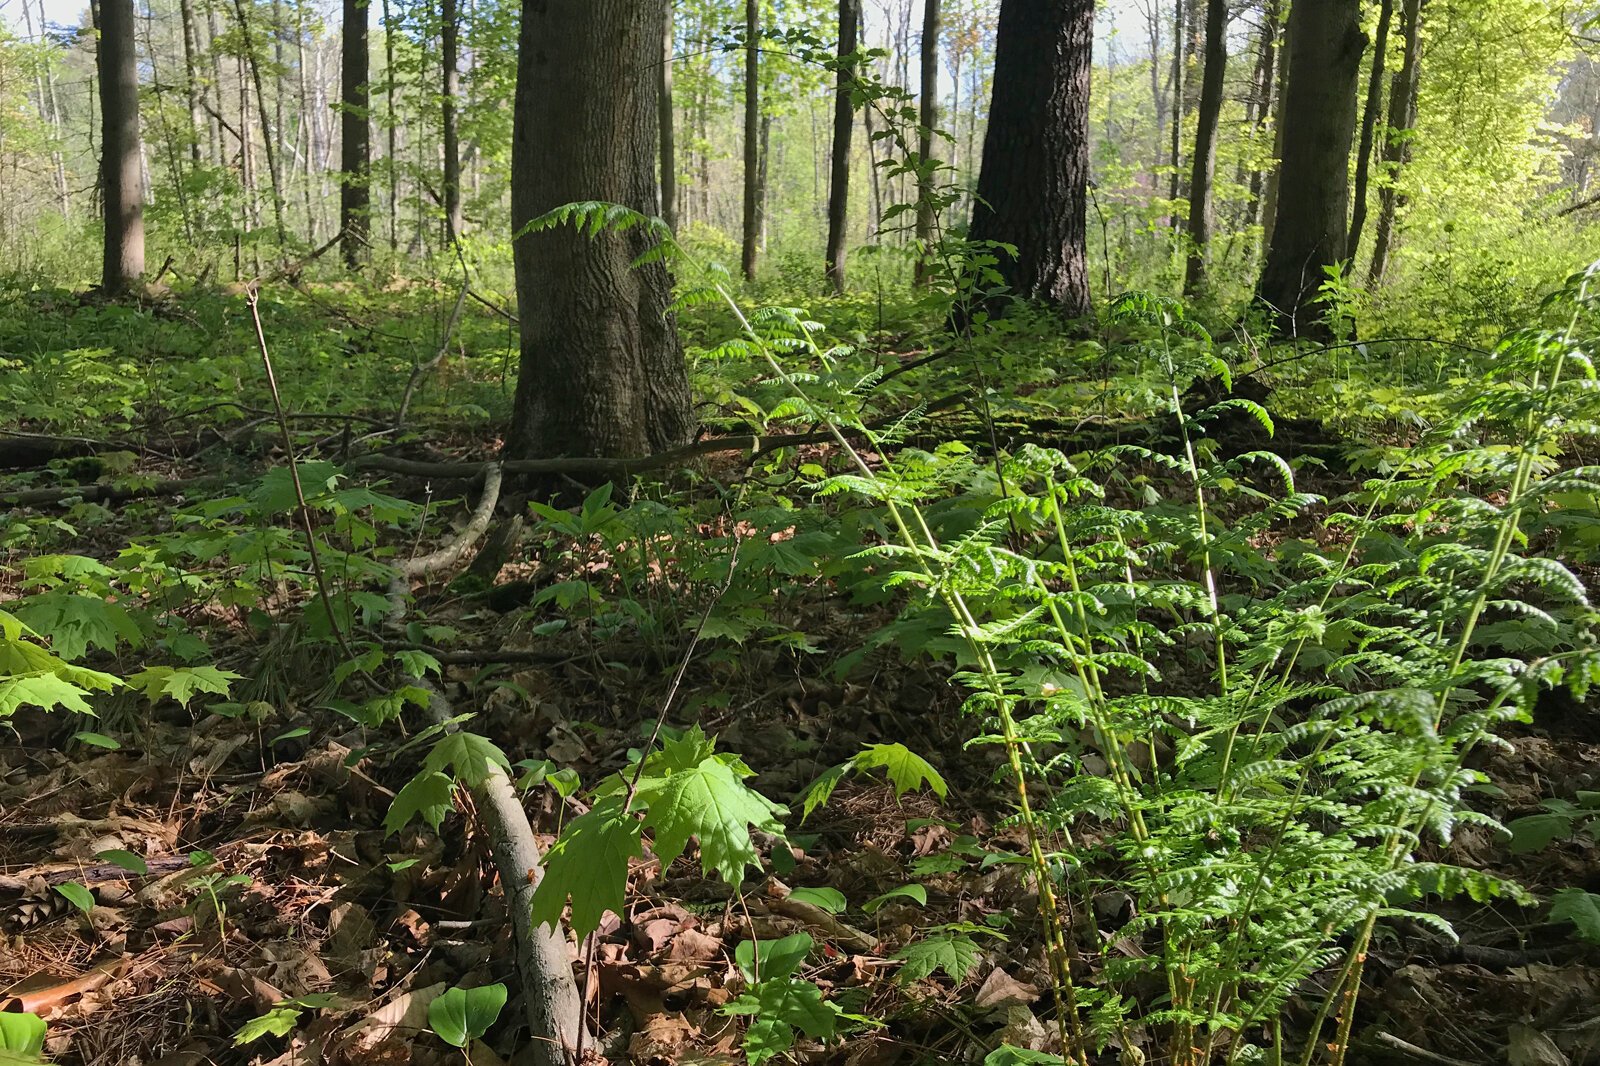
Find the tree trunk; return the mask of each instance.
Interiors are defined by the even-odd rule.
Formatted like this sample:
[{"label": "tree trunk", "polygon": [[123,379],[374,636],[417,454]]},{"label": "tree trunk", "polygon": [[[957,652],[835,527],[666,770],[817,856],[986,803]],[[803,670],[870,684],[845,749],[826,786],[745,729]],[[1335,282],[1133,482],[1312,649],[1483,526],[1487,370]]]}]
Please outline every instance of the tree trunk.
[{"label": "tree trunk", "polygon": [[[1252,140],[1257,142],[1264,134],[1275,113],[1276,94],[1275,90],[1278,56],[1279,12],[1276,0],[1269,0],[1264,9],[1257,79],[1258,95]],[[1262,213],[1263,186],[1265,175],[1275,168],[1275,159],[1265,168],[1254,169],[1249,176],[1249,197],[1245,224],[1252,226],[1258,222]]]},{"label": "tree trunk", "polygon": [[[691,436],[693,421],[683,355],[668,308],[672,283],[663,262],[631,266],[656,240],[643,229],[588,235],[571,226],[521,235],[513,244],[520,313],[521,364],[507,454],[513,457],[642,455],[679,445]],[[582,200],[611,201],[648,214],[657,202],[659,84],[654,66],[660,57],[665,0],[523,0],[513,144],[512,232],[556,207]]]},{"label": "tree trunk", "polygon": [[745,0],[745,22],[746,48],[744,76],[744,125],[742,271],[746,280],[753,280],[756,272],[759,234],[759,164],[760,109],[759,96],[759,0]]},{"label": "tree trunk", "polygon": [[1383,82],[1388,35],[1393,13],[1393,0],[1381,0],[1379,18],[1375,35],[1369,80],[1362,119],[1355,171],[1347,254],[1352,261],[1356,258],[1366,218],[1370,169],[1377,119],[1382,107]]},{"label": "tree trunk", "polygon": [[370,207],[368,6],[366,0],[343,0],[343,23],[341,37],[341,190],[340,201],[341,249],[346,266],[354,270],[365,257],[370,221]]},{"label": "tree trunk", "polygon": [[1354,134],[1360,61],[1366,42],[1360,27],[1360,0],[1299,0],[1291,6],[1287,38],[1289,69],[1284,91],[1283,146],[1275,224],[1256,298],[1273,312],[1275,331],[1282,335],[1327,337],[1330,333],[1316,302],[1328,268],[1346,262],[1350,151]]},{"label": "tree trunk", "polygon": [[192,0],[180,0],[179,6],[184,62],[186,99],[190,116],[189,152],[191,164],[197,167],[201,161],[201,125],[204,120],[201,107],[197,71],[197,54],[196,31]]},{"label": "tree trunk", "polygon": [[929,281],[929,258],[934,236],[935,214],[934,198],[935,174],[933,159],[935,128],[938,122],[938,99],[940,12],[940,0],[924,0],[924,16],[920,46],[920,103],[918,157],[918,187],[916,221],[918,248],[916,264],[916,283],[926,285]]},{"label": "tree trunk", "polygon": [[143,214],[137,68],[133,0],[101,0],[99,7],[100,36],[97,53],[100,78],[100,100],[102,121],[101,164],[104,212],[102,291],[109,297],[121,297],[139,285],[144,269],[145,248]]},{"label": "tree trunk", "polygon": [[675,52],[675,39],[672,3],[668,2],[664,23],[660,86],[658,99],[660,143],[660,198],[661,216],[668,228],[676,232],[678,228],[677,183],[673,73],[673,63]]},{"label": "tree trunk", "polygon": [[209,95],[212,105],[208,112],[212,121],[211,138],[214,165],[220,168],[227,166],[226,139],[222,116],[224,115],[222,61],[217,42],[220,32],[215,4],[208,2],[205,5],[207,26],[210,75]]},{"label": "tree trunk", "polygon": [[[244,0],[233,0],[239,22],[245,53],[245,59],[255,92],[259,124],[262,131],[273,204],[275,232],[279,244],[285,243],[287,236],[282,189],[279,172],[276,144],[282,130],[273,130],[267,118],[267,105],[249,18]],[[243,135],[248,136],[248,130],[241,130]]]},{"label": "tree trunk", "polygon": [[[1170,169],[1168,199],[1174,202],[1174,212],[1179,198],[1182,136],[1182,125],[1185,72],[1183,55],[1185,0],[1173,0],[1173,52],[1170,71],[1172,109],[1169,151],[1169,163]],[[1169,225],[1176,226],[1176,214],[1169,218]]]},{"label": "tree trunk", "polygon": [[1401,23],[1404,50],[1401,67],[1391,82],[1388,124],[1381,160],[1385,179],[1379,191],[1379,211],[1375,229],[1373,258],[1369,268],[1368,287],[1373,289],[1382,281],[1392,247],[1397,215],[1405,200],[1398,188],[1402,172],[1411,155],[1410,134],[1416,123],[1420,82],[1420,31],[1423,0],[1403,0]]},{"label": "tree trunk", "polygon": [[834,291],[841,294],[845,291],[851,143],[854,124],[854,110],[852,104],[853,67],[845,64],[857,49],[858,0],[838,0],[838,67],[835,78],[831,168],[828,207],[827,274]]},{"label": "tree trunk", "polygon": [[1003,0],[999,15],[991,108],[970,235],[974,240],[1007,243],[1017,248],[1016,256],[1001,254],[997,267],[1012,296],[1050,302],[1069,318],[1080,318],[1091,313],[1086,257],[1086,192],[1089,175],[1088,107],[1094,16],[1094,0]]},{"label": "tree trunk", "polygon": [[1150,51],[1150,83],[1154,121],[1154,141],[1151,158],[1152,162],[1151,193],[1153,198],[1157,185],[1153,171],[1159,163],[1165,141],[1164,135],[1167,118],[1167,100],[1161,85],[1160,74],[1160,55],[1162,35],[1161,8],[1159,0],[1152,0],[1146,11],[1147,29]]},{"label": "tree trunk", "polygon": [[396,81],[394,51],[394,24],[389,0],[383,0],[382,19],[385,58],[386,136],[386,178],[388,241],[390,252],[395,254],[398,249],[399,201],[398,188],[398,155],[397,150]]},{"label": "tree trunk", "polygon": [[1228,19],[1227,0],[1207,0],[1205,12],[1204,68],[1198,104],[1196,139],[1191,173],[1188,230],[1190,237],[1183,292],[1190,297],[1199,293],[1205,285],[1206,252],[1212,227],[1217,134],[1223,100],[1225,67],[1227,56],[1226,30]]},{"label": "tree trunk", "polygon": [[463,224],[457,116],[457,100],[459,93],[458,50],[458,13],[456,0],[441,0],[441,55],[442,61],[441,102],[443,168],[443,194],[447,241],[454,242],[461,237]]}]

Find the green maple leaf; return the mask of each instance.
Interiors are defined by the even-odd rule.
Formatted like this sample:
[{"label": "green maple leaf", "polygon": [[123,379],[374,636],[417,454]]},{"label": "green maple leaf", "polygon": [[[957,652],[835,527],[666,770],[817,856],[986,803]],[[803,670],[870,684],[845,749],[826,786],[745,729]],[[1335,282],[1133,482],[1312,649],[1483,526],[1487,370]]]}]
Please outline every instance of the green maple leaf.
[{"label": "green maple leaf", "polygon": [[136,648],[143,644],[143,632],[124,608],[101,597],[54,590],[30,598],[17,609],[18,616],[33,630],[50,636],[53,650],[67,660],[79,658],[91,647],[113,652],[121,642]]},{"label": "green maple leaf", "polygon": [[393,834],[403,827],[418,814],[437,832],[444,816],[451,807],[454,783],[449,776],[438,772],[424,771],[409,781],[396,795],[384,819],[386,834]]},{"label": "green maple leaf", "polygon": [[0,718],[11,715],[20,707],[35,706],[47,711],[61,707],[82,714],[93,715],[93,710],[84,700],[85,690],[53,672],[7,677],[0,681]]},{"label": "green maple leaf", "polygon": [[236,1047],[249,1043],[268,1035],[285,1036],[295,1028],[302,1013],[300,1010],[289,1007],[276,1007],[265,1014],[247,1021],[235,1034],[233,1042]]},{"label": "green maple leaf", "polygon": [[1569,921],[1575,927],[1579,938],[1591,943],[1600,943],[1600,895],[1596,895],[1575,887],[1564,889],[1556,894],[1550,912],[1552,922]]},{"label": "green maple leaf", "polygon": [[838,1008],[824,1001],[820,989],[812,982],[788,978],[763,981],[724,1007],[727,1014],[756,1016],[745,1036],[744,1047],[750,1063],[755,1066],[788,1050],[794,1044],[794,1028],[815,1039],[826,1039],[834,1035],[839,1014]]},{"label": "green maple leaf", "polygon": [[907,792],[923,786],[924,781],[942,800],[947,794],[947,786],[943,778],[929,763],[901,743],[869,745],[855,757],[854,764],[857,769],[864,770],[881,767],[885,769],[894,787],[897,799]]},{"label": "green maple leaf", "polygon": [[185,708],[197,693],[227,695],[232,680],[240,679],[243,675],[209,666],[189,667],[156,666],[147,668],[128,678],[128,684],[142,692],[153,703],[168,696]]},{"label": "green maple leaf", "polygon": [[601,799],[589,812],[570,822],[544,857],[545,872],[531,900],[533,922],[558,928],[567,899],[571,899],[571,929],[580,940],[598,927],[605,911],[621,912],[624,906],[630,859],[643,857],[640,823],[623,809],[623,796],[613,795]]},{"label": "green maple leaf", "polygon": [[666,739],[661,751],[647,758],[636,791],[636,799],[645,811],[644,824],[652,830],[656,853],[664,868],[682,855],[691,836],[699,841],[702,868],[707,874],[715,870],[727,883],[741,882],[746,866],[760,866],[760,859],[749,834],[751,825],[782,837],[783,829],[777,818],[788,810],[770,801],[743,783],[754,774],[734,755],[716,755],[712,742],[696,726],[679,739]]},{"label": "green maple leaf", "polygon": [[433,747],[424,762],[425,771],[442,772],[448,765],[455,777],[469,787],[478,787],[488,778],[490,764],[496,764],[509,773],[511,765],[505,753],[485,737],[463,731],[444,735]]},{"label": "green maple leaf", "polygon": [[893,957],[904,962],[898,977],[904,982],[912,982],[928,977],[936,970],[941,970],[958,983],[962,981],[975,964],[979,953],[979,946],[971,937],[947,934],[927,937],[908,946]]}]

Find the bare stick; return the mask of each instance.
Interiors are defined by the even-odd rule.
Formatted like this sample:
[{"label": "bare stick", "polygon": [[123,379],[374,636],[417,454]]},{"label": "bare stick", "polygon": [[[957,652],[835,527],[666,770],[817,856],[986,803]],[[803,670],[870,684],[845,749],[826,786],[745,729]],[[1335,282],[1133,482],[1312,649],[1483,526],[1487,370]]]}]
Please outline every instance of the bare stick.
[{"label": "bare stick", "polygon": [[441,363],[448,354],[450,344],[469,292],[469,279],[464,279],[452,312],[446,325],[439,349],[432,359],[413,368],[404,390],[393,424],[396,429],[403,426],[414,393],[422,378]]}]

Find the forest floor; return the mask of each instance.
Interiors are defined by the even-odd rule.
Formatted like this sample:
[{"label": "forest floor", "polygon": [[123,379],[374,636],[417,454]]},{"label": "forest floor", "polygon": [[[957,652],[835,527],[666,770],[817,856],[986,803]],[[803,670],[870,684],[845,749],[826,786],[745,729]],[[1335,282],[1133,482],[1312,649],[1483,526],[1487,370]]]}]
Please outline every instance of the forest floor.
[{"label": "forest floor", "polygon": [[[263,636],[240,606],[184,607],[218,668],[240,675],[230,703],[107,697],[87,739],[76,716],[22,711],[8,720],[15,740],[0,750],[0,1010],[33,1010],[51,1025],[46,1051],[58,1063],[445,1064],[462,1057],[428,1032],[427,1004],[449,986],[515,981],[511,927],[474,812],[462,801],[441,830],[384,828],[389,803],[415,770],[420,753],[329,708],[334,650],[299,637],[293,625]],[[1019,865],[970,862],[970,845],[1021,853],[996,748],[976,745],[948,664],[875,650],[843,674],[838,659],[760,640],[721,640],[691,658],[670,722],[700,725],[748,763],[762,794],[795,807],[788,846],[763,843],[771,875],[735,896],[686,856],[665,870],[650,858],[633,865],[625,912],[603,923],[582,980],[604,1057],[643,1066],[742,1061],[740,1020],[720,1012],[740,984],[732,945],[806,930],[824,947],[806,974],[852,1014],[877,1020],[829,1047],[802,1039],[795,1060],[861,1066],[978,1061],[997,1044],[1054,1050],[1054,1021],[1035,899]],[[535,634],[527,606],[540,591],[585,577],[583,557],[549,552],[530,536],[492,582],[500,596],[435,579],[417,584],[415,614],[451,631],[440,683],[451,703],[516,761],[545,759],[592,782],[622,768],[653,727],[687,644],[681,632],[648,641],[577,626]],[[1600,1064],[1600,952],[1531,910],[1498,901],[1442,905],[1462,940],[1452,944],[1421,924],[1388,923],[1371,951],[1351,1062]],[[1538,812],[1545,801],[1600,789],[1600,718],[1593,708],[1553,700],[1478,761],[1497,787],[1480,794],[1481,809],[1503,821]],[[148,433],[130,468],[67,468],[13,478],[6,490],[58,485],[62,478],[198,478],[281,462],[237,410],[183,438],[223,443],[202,456]],[[1455,838],[1451,860],[1515,878],[1542,896],[1571,885],[1600,893],[1600,842],[1580,834],[1516,855],[1503,837],[1473,826]],[[905,742],[939,768],[950,788],[945,799],[853,777],[802,824],[795,799],[818,774],[874,742]],[[204,493],[78,508],[53,550],[104,559],[174,528],[173,511]],[[432,396],[405,448],[432,459],[491,454],[487,432],[450,427],[452,405],[492,393],[500,358],[483,355],[454,369],[456,397]],[[784,602],[785,626],[842,655],[896,615],[893,602],[863,607],[818,582]],[[958,968],[904,981],[898,953],[931,926],[980,922],[999,913],[1012,923]],[[530,816],[544,846],[576,809],[549,787],[529,791]],[[470,1049],[474,1066],[519,1060],[517,1028],[504,1023]],[[451,513],[448,487],[400,475],[383,492]],[[791,888],[834,888],[853,905],[838,915],[783,899]],[[371,310],[343,307],[337,331],[382,346]],[[1086,939],[1128,903],[1106,892],[1073,926]],[[381,421],[388,394],[340,397],[340,411]],[[196,329],[195,314],[178,304],[157,313],[179,334]],[[35,529],[64,517],[57,507],[13,512]],[[1289,1027],[1308,1022],[1311,989],[1290,1006]],[[926,906],[894,895],[913,877],[926,888]],[[314,411],[321,387],[313,380],[290,406]],[[7,565],[0,599],[18,595],[22,571]],[[261,595],[302,604],[309,593],[279,585]],[[469,338],[504,329],[485,313]],[[254,1041],[235,1043],[240,1029],[263,1017]],[[70,883],[90,889],[86,901],[55,890]],[[106,862],[106,853],[138,855],[138,864]],[[54,321],[72,329],[70,305]],[[364,363],[363,383],[384,377]]]}]

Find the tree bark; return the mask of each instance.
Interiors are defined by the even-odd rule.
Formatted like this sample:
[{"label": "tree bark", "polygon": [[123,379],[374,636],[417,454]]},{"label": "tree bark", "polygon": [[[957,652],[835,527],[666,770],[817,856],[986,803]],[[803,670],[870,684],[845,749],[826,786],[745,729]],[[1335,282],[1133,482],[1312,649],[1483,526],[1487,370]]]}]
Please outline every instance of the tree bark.
[{"label": "tree bark", "polygon": [[1393,0],[1381,0],[1378,21],[1375,34],[1369,80],[1362,119],[1355,171],[1347,254],[1352,261],[1356,258],[1366,218],[1369,181],[1377,118],[1382,106],[1383,83],[1388,35],[1393,13]]},{"label": "tree bark", "polygon": [[1411,132],[1416,125],[1420,82],[1420,31],[1423,0],[1403,0],[1401,23],[1404,50],[1401,67],[1391,82],[1388,124],[1381,160],[1385,180],[1379,191],[1379,208],[1374,237],[1374,250],[1368,278],[1368,288],[1374,288],[1382,281],[1392,248],[1397,215],[1405,200],[1399,189],[1401,174],[1411,155]]},{"label": "tree bark", "polygon": [[745,31],[746,37],[744,79],[744,126],[742,272],[746,280],[753,280],[756,272],[759,234],[760,164],[759,142],[760,134],[759,69],[759,0],[745,0]]},{"label": "tree bark", "polygon": [[1089,175],[1088,104],[1094,13],[1094,0],[1003,0],[999,15],[992,99],[970,235],[974,240],[1006,243],[1017,248],[1016,256],[1000,255],[997,268],[1012,296],[1051,303],[1070,319],[1091,313],[1086,256],[1086,192]]},{"label": "tree bark", "polygon": [[192,0],[181,0],[179,5],[185,73],[185,92],[190,118],[189,152],[191,164],[197,168],[201,161],[201,125],[203,121],[197,73],[197,35]]},{"label": "tree bark", "polygon": [[341,40],[341,184],[340,206],[341,245],[344,262],[353,270],[364,260],[370,225],[370,198],[368,5],[366,0],[343,0],[343,22]]},{"label": "tree bark", "polygon": [[386,180],[388,244],[391,253],[397,253],[399,217],[397,133],[398,127],[395,96],[397,84],[394,53],[394,24],[389,0],[382,0],[382,22],[384,38],[386,117],[385,129],[386,141]]},{"label": "tree bark", "polygon": [[458,51],[458,13],[456,0],[441,0],[441,109],[443,165],[443,194],[447,242],[454,242],[461,237],[463,225],[457,109],[459,90]]},{"label": "tree bark", "polygon": [[1224,80],[1227,55],[1226,31],[1228,19],[1227,0],[1206,0],[1205,14],[1204,67],[1197,111],[1196,141],[1192,163],[1188,228],[1189,244],[1183,292],[1190,297],[1199,293],[1205,284],[1206,253],[1214,215],[1214,186],[1217,136],[1224,91]]},{"label": "tree bark", "polygon": [[855,79],[853,68],[846,63],[857,50],[858,0],[838,0],[838,67],[835,73],[835,80],[831,167],[828,206],[827,275],[833,290],[840,295],[845,291],[849,192],[851,165],[851,147],[854,119],[852,88]]},{"label": "tree bark", "polygon": [[1168,198],[1174,202],[1174,215],[1169,218],[1169,225],[1176,226],[1176,202],[1179,198],[1183,115],[1183,106],[1185,73],[1183,56],[1185,0],[1173,0],[1173,52],[1170,71],[1172,109],[1169,151],[1169,164],[1170,168]]},{"label": "tree bark", "polygon": [[929,281],[930,249],[934,238],[935,209],[934,205],[935,173],[933,160],[934,144],[934,130],[938,122],[938,94],[940,19],[940,0],[924,0],[924,16],[920,46],[920,96],[917,205],[915,230],[918,246],[915,274],[917,283],[925,286]]},{"label": "tree bark", "polygon": [[[1279,10],[1277,0],[1269,0],[1264,7],[1257,80],[1258,95],[1252,140],[1259,140],[1275,117],[1277,95],[1275,91],[1278,62]],[[1253,170],[1249,178],[1249,199],[1245,224],[1253,226],[1261,219],[1263,210],[1264,178],[1276,168],[1276,154],[1267,167]]]},{"label": "tree bark", "polygon": [[673,67],[675,52],[675,36],[672,4],[668,2],[664,22],[660,88],[658,97],[660,148],[660,200],[661,216],[668,228],[676,232],[678,228],[677,191],[677,173],[674,102]]},{"label": "tree bark", "polygon": [[663,262],[631,266],[656,240],[643,229],[587,235],[570,226],[523,234],[528,223],[562,204],[599,199],[649,214],[657,203],[658,76],[666,0],[523,0],[513,141],[512,224],[520,313],[521,367],[507,452],[512,457],[643,455],[681,444],[690,437],[693,425],[685,363],[670,313],[671,280]]},{"label": "tree bark", "polygon": [[[236,15],[239,21],[247,66],[255,92],[259,124],[263,135],[263,145],[267,161],[273,204],[275,232],[280,245],[286,241],[287,235],[284,210],[284,200],[280,178],[276,145],[282,129],[273,130],[267,118],[267,105],[249,18],[244,0],[234,0]],[[248,131],[242,131],[247,137]]]},{"label": "tree bark", "polygon": [[101,177],[104,211],[102,290],[109,297],[121,297],[139,285],[144,270],[145,247],[141,177],[138,89],[133,0],[101,0],[99,7],[100,37],[97,52],[99,70],[102,126]]},{"label": "tree bark", "polygon": [[1287,38],[1289,70],[1284,90],[1283,143],[1275,226],[1256,296],[1271,312],[1279,335],[1327,337],[1330,333],[1316,302],[1329,268],[1346,262],[1349,191],[1349,160],[1354,134],[1360,61],[1366,41],[1360,27],[1360,0],[1299,0],[1291,6]]}]

